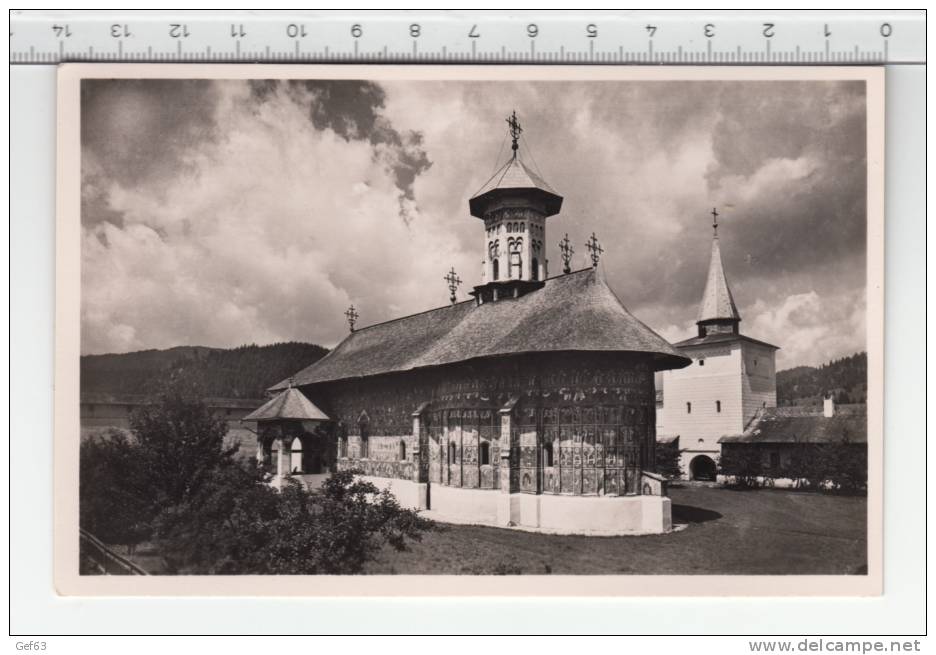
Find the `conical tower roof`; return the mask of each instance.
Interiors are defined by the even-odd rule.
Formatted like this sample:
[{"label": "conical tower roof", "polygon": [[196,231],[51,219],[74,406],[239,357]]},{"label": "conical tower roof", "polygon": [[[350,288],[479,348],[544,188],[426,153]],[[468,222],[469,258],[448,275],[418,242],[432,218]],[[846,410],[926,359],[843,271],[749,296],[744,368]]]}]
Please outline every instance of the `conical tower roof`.
[{"label": "conical tower roof", "polygon": [[737,322],[741,319],[727,281],[723,265],[718,236],[713,237],[710,263],[704,292],[699,311],[697,322],[714,322],[718,321]]},{"label": "conical tower roof", "polygon": [[290,386],[253,412],[244,417],[243,421],[255,421],[260,422],[282,420],[303,420],[326,421],[330,418],[316,406],[298,389]]}]

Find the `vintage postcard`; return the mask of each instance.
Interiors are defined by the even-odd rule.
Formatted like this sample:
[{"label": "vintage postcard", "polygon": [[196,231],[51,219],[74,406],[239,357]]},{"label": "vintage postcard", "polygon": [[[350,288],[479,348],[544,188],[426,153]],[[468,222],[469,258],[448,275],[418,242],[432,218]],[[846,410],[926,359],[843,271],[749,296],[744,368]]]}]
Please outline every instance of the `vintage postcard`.
[{"label": "vintage postcard", "polygon": [[55,500],[56,585],[65,595],[874,595],[882,590],[883,314],[883,68],[66,65],[59,75]]}]

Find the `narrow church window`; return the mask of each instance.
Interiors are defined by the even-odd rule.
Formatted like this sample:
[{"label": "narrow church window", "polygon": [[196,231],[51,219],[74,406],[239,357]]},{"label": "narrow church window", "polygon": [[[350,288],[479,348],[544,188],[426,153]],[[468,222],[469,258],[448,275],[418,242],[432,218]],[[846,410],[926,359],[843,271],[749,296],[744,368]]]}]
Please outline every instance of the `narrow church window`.
[{"label": "narrow church window", "polygon": [[539,279],[538,268],[538,261],[535,257],[532,260],[532,266],[531,279],[535,281]]},{"label": "narrow church window", "polygon": [[493,280],[497,281],[499,278],[499,262],[497,258],[492,259]]},{"label": "narrow church window", "polygon": [[401,441],[400,444],[400,459],[401,461],[405,461],[407,457],[406,450],[406,445],[405,441]]},{"label": "narrow church window", "polygon": [[687,410],[687,414],[691,414],[692,409],[692,405],[691,402],[687,402],[686,405]]},{"label": "narrow church window", "polygon": [[369,455],[369,440],[366,435],[362,434],[361,439],[361,455],[360,455],[362,459],[367,459]]},{"label": "narrow church window", "polygon": [[510,279],[517,279],[521,278],[522,260],[519,252],[512,252],[510,255]]},{"label": "narrow church window", "polygon": [[449,464],[456,464],[456,446],[454,442],[449,444]]},{"label": "narrow church window", "polygon": [[543,456],[544,462],[544,467],[554,467],[553,458],[553,445],[551,442],[547,442],[544,446]]},{"label": "narrow church window", "polygon": [[481,465],[490,465],[490,445],[486,442],[482,442],[480,449],[480,461]]},{"label": "narrow church window", "polygon": [[716,400],[716,409],[717,413],[720,413],[721,411],[721,404],[720,400]]}]

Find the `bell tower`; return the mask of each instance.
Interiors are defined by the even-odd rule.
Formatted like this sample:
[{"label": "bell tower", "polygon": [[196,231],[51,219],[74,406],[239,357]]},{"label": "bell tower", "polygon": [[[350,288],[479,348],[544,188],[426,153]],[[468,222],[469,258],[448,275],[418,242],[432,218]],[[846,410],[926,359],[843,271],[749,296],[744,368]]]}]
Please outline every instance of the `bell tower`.
[{"label": "bell tower", "polygon": [[471,292],[479,304],[509,298],[515,298],[541,287],[548,274],[545,248],[546,240],[546,219],[559,213],[563,199],[538,174],[533,172],[522,160],[519,153],[519,142],[523,130],[514,111],[507,120],[512,152],[509,158],[469,201],[470,213],[483,221],[484,233],[482,283]]}]

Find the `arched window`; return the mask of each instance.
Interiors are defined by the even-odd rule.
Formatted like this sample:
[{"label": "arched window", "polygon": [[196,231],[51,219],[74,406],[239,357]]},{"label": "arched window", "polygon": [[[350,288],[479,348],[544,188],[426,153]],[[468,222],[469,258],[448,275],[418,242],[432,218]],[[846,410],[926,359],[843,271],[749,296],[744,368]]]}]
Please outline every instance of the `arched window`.
[{"label": "arched window", "polygon": [[456,464],[456,445],[453,441],[449,445],[449,464]]},{"label": "arched window", "polygon": [[510,268],[509,277],[512,279],[520,279],[522,276],[522,262],[520,252],[512,252],[510,255]]},{"label": "arched window", "polygon": [[538,258],[533,258],[531,263],[532,267],[531,275],[531,279],[535,281],[539,279],[538,264]]},{"label": "arched window", "polygon": [[499,262],[497,258],[492,259],[492,268],[493,280],[496,281],[499,279]]},{"label": "arched window", "polygon": [[721,402],[720,400],[716,400],[716,409],[717,413],[720,413],[721,411]]},{"label": "arched window", "polygon": [[544,444],[543,455],[544,467],[554,467],[553,450],[553,445],[550,441]]},{"label": "arched window", "polygon": [[400,455],[399,460],[404,461],[407,459],[406,442],[402,440],[401,439],[400,446]]},{"label": "arched window", "polygon": [[482,442],[480,449],[480,465],[490,465],[490,445],[486,442]]},{"label": "arched window", "polygon": [[361,434],[361,450],[360,457],[363,459],[367,459],[369,456],[369,440],[367,434]]},{"label": "arched window", "polygon": [[691,402],[687,402],[686,405],[687,410],[687,414],[691,414],[692,409],[692,405]]}]

